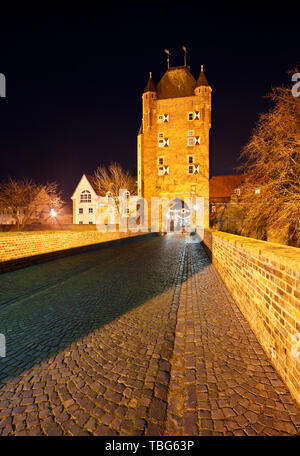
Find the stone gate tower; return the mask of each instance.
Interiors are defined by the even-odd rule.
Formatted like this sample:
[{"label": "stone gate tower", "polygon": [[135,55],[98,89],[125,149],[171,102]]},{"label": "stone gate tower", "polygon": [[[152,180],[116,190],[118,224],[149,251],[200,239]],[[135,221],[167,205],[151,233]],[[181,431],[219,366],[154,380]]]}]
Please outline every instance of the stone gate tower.
[{"label": "stone gate tower", "polygon": [[[169,67],[156,87],[151,74],[142,96],[143,110],[142,123],[137,137],[138,147],[138,195],[144,197],[150,206],[151,197],[156,196],[161,198],[165,196],[172,199],[192,198],[193,204],[197,197],[204,197],[204,227],[208,227],[209,223],[209,132],[211,125],[211,94],[212,90],[207,80],[202,67],[197,82],[193,77],[188,66]],[[195,223],[195,217],[191,224]]]}]

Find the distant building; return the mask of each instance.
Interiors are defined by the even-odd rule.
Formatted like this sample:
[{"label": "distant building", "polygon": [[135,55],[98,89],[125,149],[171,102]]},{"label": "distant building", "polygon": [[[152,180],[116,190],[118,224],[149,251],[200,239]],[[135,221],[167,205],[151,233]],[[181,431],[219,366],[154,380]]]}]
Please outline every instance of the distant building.
[{"label": "distant building", "polygon": [[73,224],[96,224],[96,209],[99,198],[99,195],[93,177],[85,174],[83,174],[71,198],[73,202]]},{"label": "distant building", "polygon": [[[41,195],[41,193],[38,194],[33,213],[27,223],[26,227],[36,226],[37,228],[41,225],[51,225],[72,224],[72,208],[70,207],[70,203],[65,203],[59,208],[51,208],[51,203],[50,198],[42,189],[43,194],[42,197],[43,203],[37,203],[38,199]],[[17,209],[12,214],[12,209],[6,207],[0,207],[0,225],[16,225],[16,215],[22,224],[27,211],[25,207],[21,207]]]},{"label": "distant building", "polygon": [[[73,202],[73,223],[86,225],[87,224],[96,224],[100,221],[99,216],[104,212],[107,214],[101,220],[105,225],[112,224],[119,224],[118,210],[113,200],[109,194],[104,195],[100,195],[95,180],[95,178],[86,174],[83,174],[71,198]],[[135,215],[135,209],[130,209],[130,211],[125,208],[123,215],[126,217],[131,215]]]},{"label": "distant building", "polygon": [[233,196],[239,197],[241,194],[241,187],[245,180],[247,176],[243,174],[237,175],[228,175],[214,176],[210,179],[209,184],[210,206],[210,213],[216,212],[218,206],[224,206],[224,204],[231,202]]},{"label": "distant building", "polygon": [[189,66],[169,67],[157,85],[155,86],[151,73],[142,97],[142,122],[137,138],[138,160],[138,195],[145,198],[148,202],[150,219],[150,207],[151,197],[166,197],[174,201],[174,206],[170,207],[169,216],[173,222],[183,225],[193,225],[195,221],[190,219],[192,207],[183,208],[183,199],[188,197],[192,199],[191,205],[195,205],[196,197],[202,197],[204,201],[204,224],[207,228],[209,224],[209,132],[211,125],[211,94],[212,90],[207,80],[202,67],[197,81],[192,75]]}]

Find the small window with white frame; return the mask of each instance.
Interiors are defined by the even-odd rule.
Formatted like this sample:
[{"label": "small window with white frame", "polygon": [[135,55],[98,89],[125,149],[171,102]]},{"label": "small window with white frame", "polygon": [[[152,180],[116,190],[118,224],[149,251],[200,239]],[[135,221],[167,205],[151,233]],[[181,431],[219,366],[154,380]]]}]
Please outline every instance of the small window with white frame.
[{"label": "small window with white frame", "polygon": [[194,174],[194,165],[188,165],[188,169],[187,170],[188,174]]},{"label": "small window with white frame", "polygon": [[194,162],[194,156],[193,155],[189,155],[188,154],[187,159],[188,164],[193,164]]},{"label": "small window with white frame", "polygon": [[194,131],[193,130],[189,130],[188,133],[188,137],[193,137],[194,135]]},{"label": "small window with white frame", "polygon": [[158,165],[162,166],[163,164],[164,166],[164,158],[165,157],[162,156],[158,157]]},{"label": "small window with white frame", "polygon": [[189,112],[188,115],[188,120],[191,121],[194,119],[194,113],[193,112]]},{"label": "small window with white frame", "polygon": [[79,208],[79,214],[83,214],[83,208]]},{"label": "small window with white frame", "polygon": [[194,146],[194,137],[188,137],[187,144],[189,146]]},{"label": "small window with white frame", "polygon": [[89,208],[89,214],[93,214],[93,208]]},{"label": "small window with white frame", "polygon": [[164,133],[163,132],[159,132],[158,134],[158,138],[161,139],[165,138],[164,137]]},{"label": "small window with white frame", "polygon": [[162,114],[158,115],[158,123],[168,122],[169,120],[169,114]]},{"label": "small window with white frame", "polygon": [[234,190],[234,194],[238,196],[240,196],[241,193],[240,188],[235,188]]}]

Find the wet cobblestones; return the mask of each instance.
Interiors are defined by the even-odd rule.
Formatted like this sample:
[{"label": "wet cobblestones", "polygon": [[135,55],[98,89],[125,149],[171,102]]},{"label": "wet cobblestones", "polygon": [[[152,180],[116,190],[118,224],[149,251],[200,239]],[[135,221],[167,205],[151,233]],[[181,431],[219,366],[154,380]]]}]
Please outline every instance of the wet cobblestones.
[{"label": "wet cobblestones", "polygon": [[287,435],[299,433],[300,413],[293,400],[269,362],[242,315],[236,307],[199,243],[191,243],[191,237],[167,235],[62,259],[2,275],[0,294],[0,332],[5,334],[7,342],[7,358],[0,358],[0,435],[227,435]]}]

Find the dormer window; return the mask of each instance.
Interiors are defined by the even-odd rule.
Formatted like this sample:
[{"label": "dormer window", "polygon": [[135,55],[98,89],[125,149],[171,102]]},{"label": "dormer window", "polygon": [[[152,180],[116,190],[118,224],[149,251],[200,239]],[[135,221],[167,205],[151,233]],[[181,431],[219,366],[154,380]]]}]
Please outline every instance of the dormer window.
[{"label": "dormer window", "polygon": [[90,191],[86,190],[85,190],[81,192],[80,198],[80,202],[91,202],[91,195]]}]

